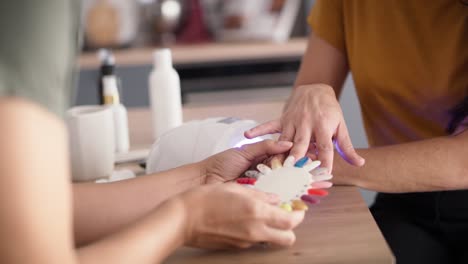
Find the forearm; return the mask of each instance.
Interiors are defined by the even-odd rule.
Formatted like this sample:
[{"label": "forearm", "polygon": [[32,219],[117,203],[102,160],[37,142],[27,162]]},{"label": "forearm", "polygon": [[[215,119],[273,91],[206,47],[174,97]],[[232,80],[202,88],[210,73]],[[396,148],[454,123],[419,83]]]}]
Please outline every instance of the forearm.
[{"label": "forearm", "polygon": [[337,153],[334,157],[334,168],[333,172],[335,184],[355,185],[367,189],[382,192],[398,193],[403,192],[416,192],[446,190],[468,189],[468,131],[456,136],[443,137],[396,145],[357,150],[366,160],[364,167],[355,167],[347,164]]},{"label": "forearm", "polygon": [[75,241],[79,246],[96,240],[117,230],[126,225],[135,221],[145,215],[166,199],[177,194],[199,185],[204,181],[204,176],[199,163],[184,166],[171,170],[152,175],[138,177],[135,179],[106,184],[85,183],[83,184],[74,184],[73,188],[74,212],[74,225]]},{"label": "forearm", "polygon": [[165,202],[153,213],[135,223],[108,237],[78,250],[79,263],[160,263],[173,251],[184,243],[185,218],[183,206],[180,201],[171,199],[167,202]]}]

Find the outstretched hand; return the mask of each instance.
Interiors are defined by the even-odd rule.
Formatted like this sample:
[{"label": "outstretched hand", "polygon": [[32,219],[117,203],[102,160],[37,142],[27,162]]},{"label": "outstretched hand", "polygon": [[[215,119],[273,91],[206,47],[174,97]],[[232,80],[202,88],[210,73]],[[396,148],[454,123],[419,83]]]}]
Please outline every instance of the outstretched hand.
[{"label": "outstretched hand", "polygon": [[333,163],[334,145],[342,158],[352,165],[361,166],[366,162],[362,157],[358,155],[353,146],[344,119],[341,108],[332,87],[324,84],[316,84],[297,87],[291,96],[281,118],[264,123],[245,132],[246,138],[253,138],[267,134],[280,133],[279,141],[291,141],[295,143],[290,152],[297,160],[308,153],[314,159],[318,158],[322,162],[322,166],[328,168],[331,173]]}]

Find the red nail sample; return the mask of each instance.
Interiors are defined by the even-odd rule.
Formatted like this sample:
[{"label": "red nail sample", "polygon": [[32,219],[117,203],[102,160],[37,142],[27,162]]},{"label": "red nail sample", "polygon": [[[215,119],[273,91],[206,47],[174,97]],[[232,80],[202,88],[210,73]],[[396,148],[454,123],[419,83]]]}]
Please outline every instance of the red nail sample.
[{"label": "red nail sample", "polygon": [[320,196],[327,196],[329,194],[328,191],[321,189],[309,189],[308,192],[309,195]]}]

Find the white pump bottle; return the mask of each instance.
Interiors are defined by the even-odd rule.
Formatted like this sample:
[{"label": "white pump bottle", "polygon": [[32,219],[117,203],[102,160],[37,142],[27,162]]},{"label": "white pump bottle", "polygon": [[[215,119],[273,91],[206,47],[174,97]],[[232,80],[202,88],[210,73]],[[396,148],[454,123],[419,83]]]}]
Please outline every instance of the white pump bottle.
[{"label": "white pump bottle", "polygon": [[127,111],[125,107],[120,102],[120,97],[118,92],[117,83],[117,78],[113,75],[103,76],[103,85],[104,105],[107,105],[111,107],[113,111],[114,122],[115,138],[116,139],[115,144],[116,149],[115,149],[117,153],[125,153],[129,151],[129,139],[128,120]]},{"label": "white pump bottle", "polygon": [[153,55],[154,63],[154,67],[149,77],[149,91],[152,121],[153,135],[153,139],[156,139],[161,136],[165,132],[182,124],[182,107],[181,98],[180,79],[178,73],[173,69],[171,51],[168,49],[161,49],[155,51]]}]

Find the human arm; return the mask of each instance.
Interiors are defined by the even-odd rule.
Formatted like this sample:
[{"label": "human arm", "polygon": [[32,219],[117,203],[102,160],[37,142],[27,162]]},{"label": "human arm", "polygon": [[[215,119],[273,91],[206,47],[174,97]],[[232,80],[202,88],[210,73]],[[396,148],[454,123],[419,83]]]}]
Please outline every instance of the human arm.
[{"label": "human arm", "polygon": [[[60,120],[37,105],[23,99],[0,99],[0,123],[3,129],[0,138],[0,201],[0,263],[153,263],[162,261],[169,253],[182,244],[210,248],[216,248],[229,246],[244,247],[263,241],[286,246],[292,244],[295,238],[292,229],[300,223],[304,216],[303,212],[288,213],[270,204],[278,202],[278,198],[234,184],[214,184],[198,188],[170,199],[137,220],[98,241],[76,250],[73,245],[71,195],[66,129]],[[247,152],[259,150],[258,145],[245,147]]]},{"label": "human arm", "polygon": [[[219,185],[206,185],[176,196],[162,203],[153,213],[121,231],[80,249],[78,253],[79,259],[84,263],[159,263],[178,247],[184,245],[210,249],[247,248],[257,243],[266,242],[281,246],[291,246],[295,240],[295,235],[292,230],[303,220],[304,212],[300,211],[289,213],[273,205],[279,201],[278,197],[244,187],[237,184],[230,183]],[[124,249],[128,253],[115,252]],[[103,252],[114,252],[113,254],[103,254]]]},{"label": "human arm", "polygon": [[408,143],[365,149],[357,149],[358,153],[366,159],[366,164],[359,168],[351,166],[335,157],[333,183],[338,184],[355,185],[367,189],[382,192],[396,193],[468,189],[468,131],[466,130],[457,135],[441,137]]},{"label": "human arm", "polygon": [[[0,263],[111,263],[104,260],[116,257],[123,259],[130,257],[137,260],[142,260],[148,255],[148,249],[143,247],[141,242],[146,238],[143,234],[137,234],[138,230],[161,233],[161,239],[166,239],[167,244],[160,245],[161,256],[177,244],[170,239],[178,238],[167,232],[164,223],[155,222],[151,226],[142,224],[122,232],[110,239],[114,243],[126,246],[134,245],[131,251],[123,250],[119,247],[100,248],[98,244],[89,247],[101,249],[98,256],[89,257],[88,249],[75,251],[73,243],[72,226],[71,194],[66,130],[62,122],[52,114],[38,106],[22,99],[0,98],[0,122],[2,129],[0,136],[0,209],[0,241]],[[176,223],[177,219],[165,218],[161,221]],[[162,209],[161,213],[168,211]]]},{"label": "human arm", "polygon": [[74,208],[74,224],[75,240],[78,245],[87,244],[113,232],[144,215],[168,198],[192,188],[208,183],[224,182],[235,179],[257,161],[267,156],[285,152],[291,148],[291,142],[276,142],[268,140],[235,149],[228,150],[208,158],[201,162],[187,165],[170,170],[129,180],[106,184],[87,183],[73,184]]},{"label": "human arm", "polygon": [[324,167],[332,168],[334,150],[333,139],[335,139],[340,150],[339,154],[351,164],[361,166],[365,161],[354,151],[337,97],[341,92],[343,83],[349,70],[345,54],[325,41],[315,34],[310,34],[308,46],[303,58],[293,91],[287,102],[282,117],[278,119],[262,124],[246,132],[246,137],[251,138],[270,133],[281,133],[280,140],[294,141],[291,153],[297,159],[305,155],[309,148],[310,144],[315,142],[318,152],[318,157],[322,162]]}]

